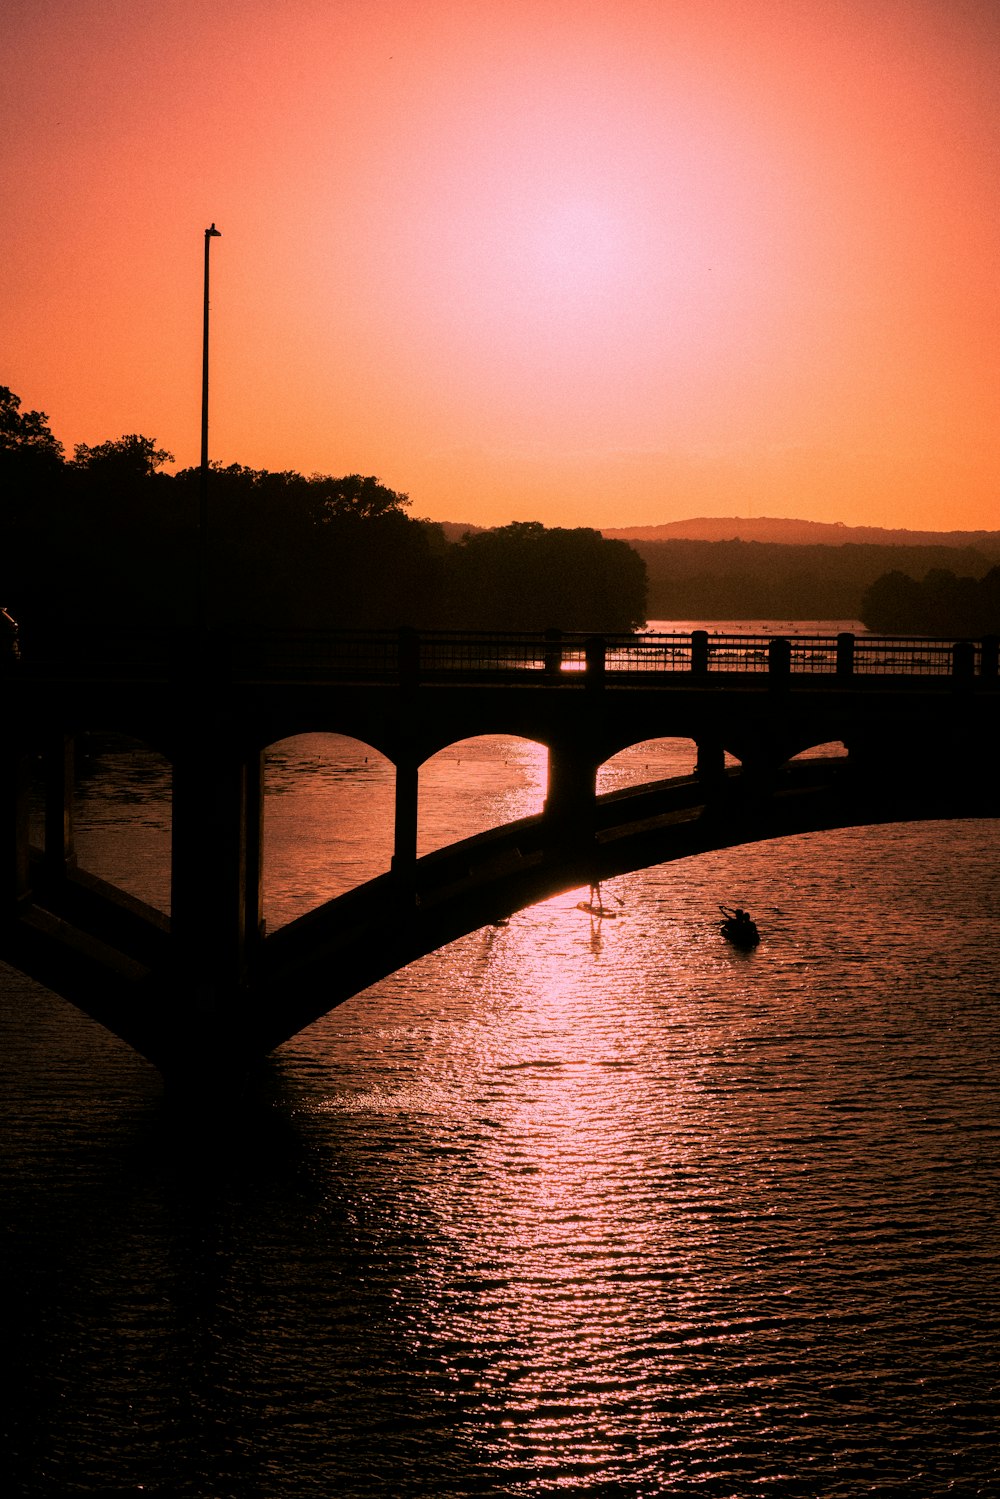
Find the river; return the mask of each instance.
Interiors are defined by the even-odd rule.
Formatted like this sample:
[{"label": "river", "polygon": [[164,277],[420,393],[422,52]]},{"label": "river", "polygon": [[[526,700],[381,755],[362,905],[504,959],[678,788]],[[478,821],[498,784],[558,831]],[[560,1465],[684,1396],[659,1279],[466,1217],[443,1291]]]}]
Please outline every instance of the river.
[{"label": "river", "polygon": [[[805,1496],[980,1496],[1000,1493],[997,1450],[1000,843],[994,821],[852,829],[725,851],[620,877],[604,887],[617,919],[594,921],[562,895],[457,942],[358,996],[279,1049],[230,1131],[193,1140],[164,1108],[155,1071],[74,1009],[9,969],[0,969],[5,1404],[1,1416],[7,1493],[23,1496],[154,1495],[167,1499],[461,1499],[465,1496]],[[333,736],[308,736],[276,746],[268,760],[266,906],[269,927],[387,865],[392,777],[375,753]],[[80,862],[154,902],[165,903],[170,773],[139,747],[105,741],[81,770],[78,804]],[[452,747],[421,774],[422,850],[539,807],[546,766],[538,746],[498,738]],[[687,769],[694,746],[662,740],[632,750],[602,771],[603,787]],[[720,900],[749,906],[764,938],[750,955],[726,947],[712,919]]]}]

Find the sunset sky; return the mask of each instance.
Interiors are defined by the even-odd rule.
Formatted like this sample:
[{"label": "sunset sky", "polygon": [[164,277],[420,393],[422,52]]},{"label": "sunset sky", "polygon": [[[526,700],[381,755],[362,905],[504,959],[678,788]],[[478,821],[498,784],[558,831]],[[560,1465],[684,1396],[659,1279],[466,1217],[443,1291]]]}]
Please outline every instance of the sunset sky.
[{"label": "sunset sky", "polygon": [[199,445],[203,231],[213,219],[224,234],[212,247],[212,458],[259,467],[370,473],[412,496],[412,514],[490,525],[534,517],[550,525],[640,525],[699,515],[767,515],[922,528],[1000,528],[1000,8],[994,0],[290,0],[12,0],[5,15],[1,382],[46,413],[66,449],[139,430],[192,465]]}]

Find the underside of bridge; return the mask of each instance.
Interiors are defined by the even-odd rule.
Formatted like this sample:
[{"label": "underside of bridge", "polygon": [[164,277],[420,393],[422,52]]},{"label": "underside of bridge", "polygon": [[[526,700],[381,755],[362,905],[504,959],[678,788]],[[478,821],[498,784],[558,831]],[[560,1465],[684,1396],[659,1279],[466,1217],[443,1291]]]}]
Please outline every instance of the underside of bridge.
[{"label": "underside of bridge", "polygon": [[[174,920],[42,851],[24,857],[15,873],[20,893],[0,938],[0,957],[75,1004],[155,1064],[171,1085],[217,1097],[267,1053],[355,994],[432,950],[542,899],[614,875],[739,844],[847,826],[936,818],[1000,816],[1000,791],[984,765],[960,775],[877,773],[862,758],[796,761],[763,775],[749,767],[664,781],[600,797],[552,797],[545,811],[419,859],[400,861],[392,872],[338,897],[265,937],[254,928],[246,881],[247,859],[229,870],[200,858],[204,837],[180,852],[191,880]],[[260,786],[234,761],[226,771],[233,802],[259,809]],[[215,951],[203,947],[206,931],[221,934]]]}]

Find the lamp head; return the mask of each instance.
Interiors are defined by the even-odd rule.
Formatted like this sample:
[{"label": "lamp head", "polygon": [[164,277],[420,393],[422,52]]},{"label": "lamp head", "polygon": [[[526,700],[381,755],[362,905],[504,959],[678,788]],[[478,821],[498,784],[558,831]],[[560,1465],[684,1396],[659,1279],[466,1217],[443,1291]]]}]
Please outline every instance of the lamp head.
[{"label": "lamp head", "polygon": [[209,228],[205,230],[206,237],[222,237],[221,232],[218,230],[213,222]]}]

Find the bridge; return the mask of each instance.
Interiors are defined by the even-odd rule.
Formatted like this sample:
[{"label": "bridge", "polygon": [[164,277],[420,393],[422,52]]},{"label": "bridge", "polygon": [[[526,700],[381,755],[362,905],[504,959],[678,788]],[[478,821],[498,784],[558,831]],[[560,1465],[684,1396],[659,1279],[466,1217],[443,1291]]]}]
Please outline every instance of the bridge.
[{"label": "bridge", "polygon": [[[135,641],[105,660],[27,660],[7,669],[1,684],[6,730],[0,750],[0,958],[69,1000],[153,1062],[173,1085],[212,1091],[349,997],[429,951],[550,895],[619,873],[740,843],[836,827],[928,818],[1000,815],[996,763],[1000,707],[997,640],[951,641],[855,635],[766,637],[734,633],[621,636],[425,634],[404,631],[317,636],[263,635],[234,642]],[[393,854],[388,872],[268,934],[262,922],[263,762],[269,744],[311,730],[348,735],[381,752],[396,767]],[[164,753],[172,767],[171,912],[169,917],[76,867],[73,828],[74,763],[79,741],[88,731],[119,732]],[[494,732],[535,740],[548,748],[548,782],[543,812],[417,858],[419,767],[447,744]],[[597,770],[611,755],[647,739],[692,739],[698,749],[695,774],[598,796]],[[41,783],[45,822],[38,847],[28,838],[32,778]],[[834,744],[845,753],[797,761],[802,750]]]}]

